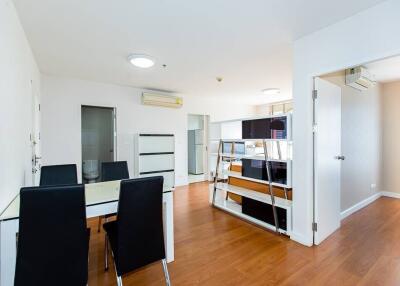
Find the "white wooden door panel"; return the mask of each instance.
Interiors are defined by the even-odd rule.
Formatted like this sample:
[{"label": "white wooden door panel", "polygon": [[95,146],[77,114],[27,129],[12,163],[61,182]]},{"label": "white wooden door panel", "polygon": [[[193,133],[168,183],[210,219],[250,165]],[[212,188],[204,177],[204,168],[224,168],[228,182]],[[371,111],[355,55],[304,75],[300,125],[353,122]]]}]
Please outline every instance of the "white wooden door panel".
[{"label": "white wooden door panel", "polygon": [[314,145],[315,159],[314,163],[315,169],[315,191],[314,195],[315,205],[315,209],[314,217],[317,224],[317,231],[314,232],[314,243],[318,245],[331,234],[340,227],[340,175],[341,161],[336,158],[341,155],[341,88],[329,82],[319,78],[315,78],[315,88],[317,92],[317,97],[315,101],[315,111],[316,131],[314,137],[315,147]]}]

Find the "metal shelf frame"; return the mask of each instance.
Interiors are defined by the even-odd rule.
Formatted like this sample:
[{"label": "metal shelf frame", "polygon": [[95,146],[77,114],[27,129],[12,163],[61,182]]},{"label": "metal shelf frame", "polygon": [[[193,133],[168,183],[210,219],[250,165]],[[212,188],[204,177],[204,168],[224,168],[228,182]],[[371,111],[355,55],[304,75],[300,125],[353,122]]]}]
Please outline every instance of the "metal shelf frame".
[{"label": "metal shelf frame", "polygon": [[[266,142],[266,140],[263,140],[264,158],[267,172],[268,180],[268,190],[271,201],[273,212],[275,226],[275,230],[279,235],[279,224],[275,202],[275,198],[271,173],[269,162],[268,153]],[[223,157],[221,153],[223,143],[227,141],[221,139],[219,143],[218,149],[218,153],[214,182],[213,191],[212,204],[215,208],[215,203],[216,193],[218,188],[219,168],[222,157]],[[235,157],[233,151],[234,153],[234,145],[236,141],[231,141],[232,147],[232,157]]]}]

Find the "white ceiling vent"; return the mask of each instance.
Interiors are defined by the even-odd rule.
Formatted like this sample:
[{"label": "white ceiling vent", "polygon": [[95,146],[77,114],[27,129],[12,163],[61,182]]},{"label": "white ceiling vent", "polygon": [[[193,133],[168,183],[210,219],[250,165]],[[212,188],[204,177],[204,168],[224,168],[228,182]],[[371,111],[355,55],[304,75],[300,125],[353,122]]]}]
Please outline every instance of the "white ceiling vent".
[{"label": "white ceiling vent", "polygon": [[365,67],[360,66],[354,68],[346,69],[345,74],[345,79],[346,85],[347,85],[359,90],[366,90],[371,87],[375,84],[374,78],[373,77]]},{"label": "white ceiling vent", "polygon": [[169,95],[165,95],[153,93],[149,93],[145,92],[142,95],[142,104],[145,105],[149,105],[166,107],[173,108],[181,108],[183,104],[183,99],[180,97]]}]

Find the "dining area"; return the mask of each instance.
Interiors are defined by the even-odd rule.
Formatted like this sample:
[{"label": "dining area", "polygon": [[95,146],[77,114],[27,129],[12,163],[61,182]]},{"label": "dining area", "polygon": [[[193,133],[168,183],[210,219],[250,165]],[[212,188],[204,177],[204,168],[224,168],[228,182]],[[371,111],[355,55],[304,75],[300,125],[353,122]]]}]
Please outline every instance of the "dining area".
[{"label": "dining area", "polygon": [[98,218],[98,224],[94,231],[104,234],[104,272],[112,267],[116,274],[116,285],[123,285],[123,276],[152,263],[158,262],[162,265],[166,285],[171,285],[167,263],[174,261],[173,187],[164,184],[164,177],[158,175],[143,177],[130,178],[126,160],[114,162],[103,162],[101,166],[102,174],[101,182],[79,185],[76,164],[41,166],[39,186],[23,187],[18,194],[0,215],[0,286],[17,285],[88,285],[88,267],[91,263],[89,258],[90,236],[91,231],[87,223],[88,218]]}]

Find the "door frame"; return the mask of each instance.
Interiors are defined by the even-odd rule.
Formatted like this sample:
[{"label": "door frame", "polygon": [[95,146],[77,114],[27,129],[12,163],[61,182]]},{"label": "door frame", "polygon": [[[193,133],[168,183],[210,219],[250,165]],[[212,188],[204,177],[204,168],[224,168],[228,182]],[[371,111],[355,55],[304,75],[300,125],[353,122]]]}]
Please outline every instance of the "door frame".
[{"label": "door frame", "polygon": [[[303,200],[303,204],[298,203],[296,197],[293,198],[293,214],[295,217],[298,213],[304,221],[293,223],[294,230],[292,234],[291,239],[307,246],[312,246],[314,233],[312,230],[312,224],[314,220],[313,212],[315,203],[313,182],[315,182],[314,166],[313,157],[314,153],[313,138],[313,131],[312,133],[313,124],[312,119],[313,115],[311,114],[309,121],[307,117],[306,137],[308,138],[304,147],[311,148],[311,152],[304,157],[312,161],[310,170],[308,165],[306,174],[311,173],[312,178],[309,176],[300,183],[294,182],[295,187],[298,189],[299,185],[305,188],[303,193],[307,197]],[[394,57],[400,56],[400,50],[392,50],[394,51],[379,52],[375,53],[371,52],[361,58],[351,59],[347,59],[340,58],[335,64],[325,64],[317,65],[313,62],[313,69],[308,71],[306,75],[302,78],[306,79],[305,87],[300,89],[308,94],[304,99],[302,96],[298,97],[294,95],[293,99],[294,105],[294,110],[293,115],[295,119],[300,114],[304,115],[305,110],[313,111],[313,101],[312,99],[314,87],[314,77],[319,77],[326,74],[337,72],[341,70],[374,62]],[[301,107],[302,111],[298,111],[299,100],[294,99],[296,98],[300,98],[302,102],[307,99],[306,105]],[[300,84],[295,82],[295,85]],[[298,144],[295,142],[294,146]]]},{"label": "door frame", "polygon": [[31,96],[31,121],[32,119],[31,126],[30,134],[31,154],[31,182],[33,186],[38,185],[40,178],[41,158],[42,160],[41,151],[41,117],[40,92],[37,88],[36,83],[32,80],[30,80]]},{"label": "door frame", "polygon": [[[117,157],[118,152],[117,143],[117,108],[114,106],[103,105],[97,104],[80,104],[80,117],[81,115],[80,122],[80,126],[82,126],[82,117],[81,110],[82,112],[82,107],[88,107],[99,108],[112,109],[113,113],[113,124],[114,134],[113,139],[114,137],[113,144],[113,160],[117,162],[118,155]],[[82,147],[82,135],[80,139],[81,139],[80,144]],[[81,161],[82,159],[82,148],[81,150]],[[81,131],[82,127],[80,127]]]},{"label": "door frame", "polygon": [[[113,138],[113,161],[117,161],[118,160],[118,156],[117,127],[117,108],[114,106],[105,105],[97,104],[79,104],[80,128],[80,167],[83,164],[82,155],[82,107],[87,107],[100,108],[111,109],[113,113],[113,127],[114,131]],[[81,174],[80,174],[82,182],[83,182],[84,178],[83,177],[83,169],[81,168]]]},{"label": "door frame", "polygon": [[209,150],[209,129],[210,119],[210,115],[203,115],[203,143],[205,146],[204,145],[203,156],[204,172],[205,176],[204,177],[205,181],[208,181],[210,177],[209,166],[209,160],[208,162],[209,154],[208,156]]},{"label": "door frame", "polygon": [[314,76],[312,79],[312,106],[313,104],[312,113],[312,124],[313,128],[312,135],[312,150],[313,148],[312,157],[312,178],[313,176],[312,185],[312,198],[313,196],[312,205],[312,244],[315,245],[315,233],[317,229],[316,228],[316,219],[315,215],[316,211],[316,179],[317,181],[316,174],[316,136],[315,132],[316,124],[316,88],[315,81],[317,77],[318,76]]},{"label": "door frame", "polygon": [[[209,131],[210,115],[201,113],[189,113],[189,111],[186,115],[186,122],[188,122],[189,115],[192,115],[201,116],[203,121],[203,161],[204,177],[204,181],[208,181],[209,179],[208,153],[209,147]],[[186,150],[188,150],[188,143],[187,134],[186,137]],[[187,181],[189,185],[189,173],[187,170]],[[186,135],[188,131],[189,130],[187,125],[186,130]],[[188,155],[187,157],[187,168],[188,166]]]}]

